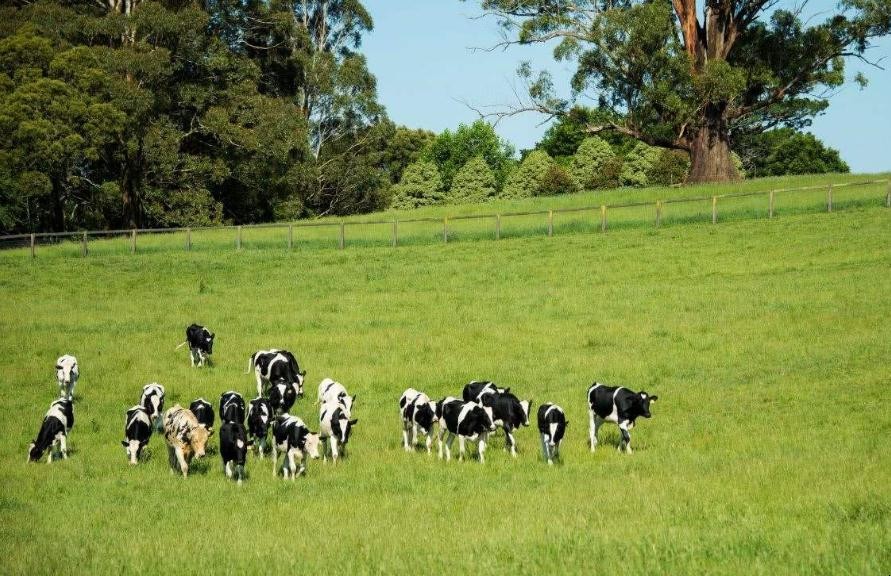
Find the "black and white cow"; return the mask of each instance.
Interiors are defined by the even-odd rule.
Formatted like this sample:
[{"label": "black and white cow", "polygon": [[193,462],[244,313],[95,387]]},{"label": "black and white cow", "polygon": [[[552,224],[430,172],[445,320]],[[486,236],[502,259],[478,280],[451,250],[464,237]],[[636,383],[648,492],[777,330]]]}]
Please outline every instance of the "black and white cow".
[{"label": "black and white cow", "polygon": [[283,414],[288,413],[298,397],[298,389],[293,383],[289,383],[284,380],[279,380],[269,387],[268,391],[269,397],[269,402],[276,414]]},{"label": "black and white cow", "polygon": [[245,402],[241,394],[235,391],[228,391],[221,394],[219,408],[220,418],[222,422],[231,422],[244,423],[246,412]]},{"label": "black and white cow", "polygon": [[330,378],[326,378],[321,381],[318,388],[317,403],[322,404],[330,401],[334,401],[338,402],[345,407],[347,411],[351,411],[356,398],[356,396],[350,396],[346,389],[341,383]]},{"label": "black and white cow", "polygon": [[257,448],[258,453],[261,459],[263,459],[267,444],[268,432],[272,422],[274,410],[269,400],[261,396],[250,401],[247,416],[247,431],[249,440],[253,446]]},{"label": "black and white cow", "polygon": [[[434,426],[437,421],[436,414],[436,405],[427,395],[412,388],[408,388],[402,395],[399,402],[403,425],[403,446],[406,451],[412,451],[417,442],[419,428],[426,437],[426,446],[428,454],[430,453]],[[411,431],[411,440],[409,443],[409,431]]]},{"label": "black and white cow", "polygon": [[480,395],[480,404],[492,409],[492,416],[496,426],[500,426],[504,430],[507,441],[506,447],[510,450],[512,456],[516,458],[516,440],[512,432],[520,427],[529,425],[529,414],[531,401],[527,400],[520,401],[515,395],[509,392],[502,393],[484,393]]},{"label": "black and white cow", "polygon": [[637,418],[641,416],[651,418],[650,404],[656,401],[659,397],[648,395],[645,391],[635,392],[622,387],[612,387],[595,382],[588,389],[587,393],[590,423],[589,436],[590,450],[594,452],[598,442],[596,436],[598,428],[605,421],[617,424],[621,433],[621,440],[618,447],[620,451],[624,448],[629,455],[632,451],[630,445],[630,431],[633,427]]},{"label": "black and white cow", "polygon": [[209,430],[212,430],[215,417],[212,405],[203,398],[198,398],[190,404],[189,409],[195,416],[199,423]]},{"label": "black and white cow", "polygon": [[168,458],[172,473],[181,472],[183,476],[187,477],[190,464],[194,456],[200,458],[205,455],[207,442],[213,431],[201,426],[192,412],[176,404],[175,406],[167,410],[164,416],[164,429],[165,437],[168,447]]},{"label": "black and white cow", "polygon": [[144,407],[140,405],[132,406],[127,412],[125,419],[125,438],[121,443],[125,449],[130,465],[136,465],[144,447],[148,443],[152,433],[152,426],[150,418]]},{"label": "black and white cow", "polygon": [[298,398],[303,396],[303,383],[306,372],[301,370],[294,354],[286,350],[273,349],[257,351],[249,358],[248,373],[253,368],[257,382],[257,390],[259,397],[267,394],[266,388],[272,384],[281,381],[291,384],[296,388]]},{"label": "black and white cow", "polygon": [[[282,453],[284,457],[281,469],[284,477],[294,479],[299,475],[305,473],[307,456],[316,459],[320,457],[319,450],[320,438],[319,434],[312,433],[302,420],[298,417],[286,414],[275,417],[272,424],[273,446],[273,475],[277,475],[278,467],[278,454]],[[299,469],[297,464],[299,459]]]},{"label": "black and white cow", "polygon": [[73,402],[67,399],[58,399],[51,404],[43,419],[38,435],[29,447],[29,461],[38,462],[45,451],[48,451],[47,463],[51,463],[57,449],[63,459],[67,459],[67,435],[73,427],[74,423]]},{"label": "black and white cow", "polygon": [[161,385],[157,383],[151,383],[144,386],[143,390],[139,403],[145,409],[149,416],[155,430],[160,431],[163,425],[162,416],[164,408],[165,392],[165,388]]},{"label": "black and white cow", "polygon": [[73,395],[75,386],[79,377],[79,372],[77,360],[74,356],[66,354],[58,358],[55,366],[60,393],[60,398],[69,400],[73,400]]},{"label": "black and white cow", "polygon": [[225,421],[220,428],[220,452],[223,462],[225,474],[230,480],[234,476],[240,486],[245,476],[244,470],[249,443],[245,426],[239,421]]},{"label": "black and white cow", "polygon": [[350,410],[337,400],[330,400],[322,404],[320,411],[320,439],[323,444],[323,457],[326,462],[330,450],[335,465],[341,453],[346,454],[345,449],[350,437],[352,429],[357,423],[359,419],[351,419]]},{"label": "black and white cow", "polygon": [[188,343],[190,350],[190,358],[192,366],[204,366],[212,352],[215,335],[205,327],[197,324],[193,324],[186,328],[186,341],[178,345],[177,350]]},{"label": "black and white cow", "polygon": [[472,381],[464,387],[462,396],[464,401],[468,402],[472,401],[479,402],[483,396],[491,394],[502,394],[510,392],[510,388],[499,388],[494,382],[488,381]]},{"label": "black and white cow", "polygon": [[559,449],[567,427],[569,422],[566,419],[563,409],[557,405],[550,403],[546,403],[540,406],[537,416],[537,422],[541,437],[543,456],[549,465],[553,465],[553,459],[559,457]]},{"label": "black and white cow", "polygon": [[447,461],[451,459],[451,445],[456,435],[459,439],[460,459],[463,460],[465,455],[465,441],[478,441],[478,450],[480,462],[484,464],[484,455],[488,435],[496,429],[492,414],[492,409],[471,401],[467,402],[451,397],[447,397],[436,404],[436,414],[440,422],[439,445],[439,457],[443,458],[443,434],[448,431],[448,438],[445,443],[445,453]]}]

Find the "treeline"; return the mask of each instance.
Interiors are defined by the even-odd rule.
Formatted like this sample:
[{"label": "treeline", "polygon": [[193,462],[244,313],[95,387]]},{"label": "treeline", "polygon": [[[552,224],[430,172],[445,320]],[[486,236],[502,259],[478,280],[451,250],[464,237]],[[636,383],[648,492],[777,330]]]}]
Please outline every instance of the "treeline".
[{"label": "treeline", "polygon": [[[358,0],[206,0],[202,3],[171,0],[45,0],[0,8],[0,228],[3,232],[214,225],[220,223],[245,223],[358,213],[386,208],[565,193],[599,187],[668,184],[683,181],[689,165],[686,155],[644,145],[620,136],[587,138],[584,127],[594,112],[577,108],[550,128],[540,144],[517,160],[514,148],[483,121],[438,134],[394,125],[377,99],[376,82],[360,50],[362,37],[373,29],[372,17]],[[772,139],[748,142],[754,162],[773,162],[769,167],[746,166],[746,153],[740,153],[745,170],[761,176],[790,165],[813,173],[816,162],[797,153],[802,143],[783,144],[808,135],[774,133]],[[821,165],[827,171],[847,170],[833,150]],[[805,147],[812,156],[828,152],[812,137]]]}]

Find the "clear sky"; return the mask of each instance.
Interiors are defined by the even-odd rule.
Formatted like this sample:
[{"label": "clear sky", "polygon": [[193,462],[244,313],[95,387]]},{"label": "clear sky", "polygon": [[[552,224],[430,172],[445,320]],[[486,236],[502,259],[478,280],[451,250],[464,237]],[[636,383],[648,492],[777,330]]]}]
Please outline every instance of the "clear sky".
[{"label": "clear sky", "polygon": [[[393,122],[411,127],[440,131],[473,121],[479,116],[460,101],[466,101],[475,106],[497,104],[508,105],[515,101],[513,89],[522,90],[514,71],[521,61],[530,61],[535,69],[546,68],[554,74],[556,87],[565,87],[567,96],[572,64],[554,62],[550,46],[514,46],[505,51],[473,52],[472,47],[491,47],[501,38],[494,20],[474,20],[469,18],[479,14],[479,2],[451,0],[365,0],[364,4],[374,17],[375,29],[363,39],[363,51],[367,56],[370,69],[377,76],[379,96]],[[865,91],[852,83],[847,84],[833,97],[826,113],[815,119],[810,131],[829,145],[838,149],[855,173],[891,170],[891,68],[883,71],[851,60],[846,74],[849,78],[862,69],[871,81]],[[546,129],[541,115],[529,113],[501,120],[496,130],[519,149],[533,147]],[[885,37],[869,54],[871,59],[886,58],[885,64],[891,67],[891,39]],[[830,7],[835,0],[812,0],[812,8]]]}]

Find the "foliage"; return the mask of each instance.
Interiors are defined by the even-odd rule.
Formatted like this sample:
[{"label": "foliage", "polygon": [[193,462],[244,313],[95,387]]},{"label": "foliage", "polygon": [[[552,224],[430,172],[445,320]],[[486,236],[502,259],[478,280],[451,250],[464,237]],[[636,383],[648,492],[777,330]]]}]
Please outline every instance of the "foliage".
[{"label": "foliage", "polygon": [[648,176],[649,184],[655,186],[662,186],[682,183],[689,169],[690,165],[689,155],[685,151],[666,149],[662,148],[659,152],[658,156],[649,171]]},{"label": "foliage", "polygon": [[841,158],[837,150],[827,147],[811,133],[800,133],[788,128],[780,128],[740,139],[735,146],[742,159],[743,165],[750,176],[762,176],[838,172],[849,172],[849,167]]},{"label": "foliage", "polygon": [[[608,121],[616,119],[604,110],[574,106],[564,115],[559,117],[546,131],[537,147],[544,150],[558,162],[563,158],[571,158],[576,152],[584,140],[590,136],[587,131],[587,126],[596,126]],[[608,143],[615,153],[623,154],[636,144],[633,138],[614,132],[604,132],[598,136]]]},{"label": "foliage", "polygon": [[549,166],[541,183],[538,194],[542,196],[548,196],[573,193],[578,191],[578,186],[576,182],[568,172],[561,166],[555,162]]},{"label": "foliage", "polygon": [[494,176],[488,165],[482,157],[478,156],[468,161],[458,172],[453,180],[448,196],[449,202],[456,204],[482,202],[492,199],[496,195],[495,180]]},{"label": "foliage", "polygon": [[400,182],[392,187],[392,207],[398,209],[408,209],[442,202],[445,198],[441,176],[435,163],[425,160],[418,160],[407,167],[404,171]]},{"label": "foliage", "polygon": [[387,172],[392,183],[396,183],[401,179],[404,169],[410,164],[418,160],[423,152],[434,140],[436,136],[433,132],[422,129],[413,129],[402,126],[397,126],[386,144],[386,153],[385,160],[387,167]]},{"label": "foliage", "polygon": [[639,141],[630,152],[626,154],[623,160],[620,177],[622,186],[632,186],[641,187],[651,185],[649,177],[659,159],[661,152],[660,148],[653,147]]},{"label": "foliage", "polygon": [[541,195],[544,180],[547,176],[550,168],[554,163],[551,157],[545,152],[541,150],[533,150],[510,175],[505,183],[500,196],[504,198],[526,198]]},{"label": "foliage", "polygon": [[461,124],[454,132],[447,130],[438,135],[422,154],[422,158],[436,163],[442,178],[445,189],[450,189],[455,173],[471,159],[478,156],[484,159],[494,174],[497,189],[501,189],[509,172],[513,166],[514,149],[508,142],[500,138],[490,124],[481,119],[470,125]]},{"label": "foliage", "polygon": [[614,180],[613,173],[621,169],[621,160],[617,159],[612,149],[608,143],[599,137],[588,137],[581,143],[571,161],[571,172],[573,177],[582,189],[591,189],[609,187]]}]

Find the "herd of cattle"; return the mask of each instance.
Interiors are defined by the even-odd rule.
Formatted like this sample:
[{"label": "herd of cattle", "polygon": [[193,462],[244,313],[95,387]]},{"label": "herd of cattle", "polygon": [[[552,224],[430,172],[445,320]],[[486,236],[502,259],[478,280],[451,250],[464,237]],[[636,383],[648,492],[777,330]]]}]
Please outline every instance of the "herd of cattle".
[{"label": "herd of cattle", "polygon": [[[255,352],[249,359],[248,370],[256,376],[257,396],[247,404],[241,394],[232,390],[222,394],[219,401],[219,450],[226,476],[242,483],[248,450],[253,447],[261,460],[270,452],[274,473],[293,479],[306,472],[307,458],[332,458],[335,464],[344,454],[352,431],[359,420],[351,416],[356,398],[341,384],[328,377],[319,384],[316,401],[319,406],[319,432],[312,432],[302,419],[289,413],[298,398],[303,397],[306,372],[300,369],[296,356],[286,350],[272,349]],[[409,387],[399,399],[404,450],[414,451],[421,433],[428,454],[436,436],[439,456],[450,461],[453,441],[458,437],[460,459],[464,459],[467,441],[476,443],[480,463],[484,462],[488,437],[501,427],[511,456],[517,455],[516,429],[529,425],[530,400],[521,400],[507,388],[501,388],[489,381],[472,381],[464,387],[461,398],[450,396],[433,402],[427,394]],[[139,402],[126,411],[124,447],[130,464],[136,464],[154,432],[163,433],[167,446],[170,469],[187,477],[192,458],[205,456],[208,440],[214,433],[214,407],[202,397],[195,400],[186,409],[178,404],[164,411],[166,389],[158,383],[145,384]],[[638,417],[650,418],[650,405],[658,397],[594,382],[587,390],[589,417],[589,445],[592,453],[597,445],[597,429],[606,421],[617,425],[622,435],[618,448],[631,454],[630,433]],[[67,436],[74,424],[74,389],[80,374],[75,356],[65,355],[56,361],[60,398],[52,403],[43,420],[37,437],[29,447],[29,460],[38,462],[46,451],[48,463],[57,455],[67,459]],[[538,408],[537,421],[544,460],[553,465],[569,423],[561,406],[547,402]],[[186,329],[186,340],[176,348],[189,344],[192,367],[205,365],[212,353],[214,334],[202,326],[193,324]]]}]

